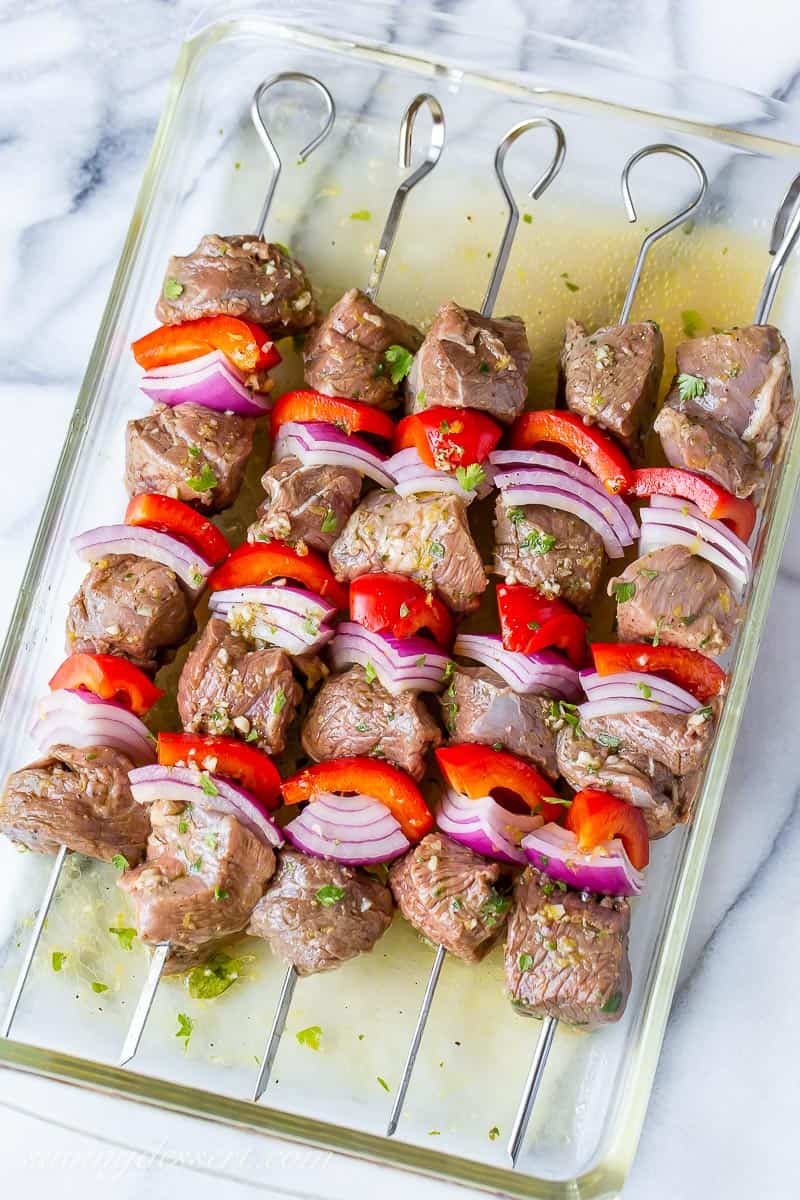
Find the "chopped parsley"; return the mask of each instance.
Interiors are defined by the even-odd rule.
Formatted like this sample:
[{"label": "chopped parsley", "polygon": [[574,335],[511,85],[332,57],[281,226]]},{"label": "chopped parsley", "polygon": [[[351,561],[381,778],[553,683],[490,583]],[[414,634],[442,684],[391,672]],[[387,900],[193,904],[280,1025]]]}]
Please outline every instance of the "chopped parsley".
[{"label": "chopped parsley", "polygon": [[214,890],[214,900],[218,902],[228,899],[230,895],[228,890],[218,885],[215,885]]},{"label": "chopped parsley", "polygon": [[97,994],[102,994],[108,990],[108,985],[105,984],[99,981],[93,981],[91,985],[92,991]]},{"label": "chopped parsley", "polygon": [[481,914],[487,927],[495,925],[500,918],[507,912],[511,904],[510,897],[502,895],[493,888],[490,888],[490,894],[484,902],[481,908]]},{"label": "chopped parsley", "polygon": [[713,709],[711,705],[707,705],[701,707],[696,710],[697,714],[701,716],[705,720],[710,720],[713,714]]},{"label": "chopped parsley", "polygon": [[409,374],[413,360],[413,355],[403,346],[395,344],[388,347],[384,353],[384,359],[389,368],[390,377],[393,384],[397,385]]},{"label": "chopped parsley", "polygon": [[685,627],[689,627],[695,623],[697,619],[697,614],[690,614],[680,618],[682,623]]},{"label": "chopped parsley", "polygon": [[309,613],[305,618],[303,624],[303,630],[308,634],[314,636],[319,633],[319,620]]},{"label": "chopped parsley", "polygon": [[707,389],[707,384],[704,377],[683,373],[678,376],[677,382],[680,399],[684,402],[704,395]]},{"label": "chopped parsley", "polygon": [[681,312],[681,318],[683,331],[686,337],[693,338],[699,331],[703,324],[703,319],[699,313],[695,310],[688,309]]},{"label": "chopped parsley", "polygon": [[248,743],[252,743],[258,741],[258,731],[254,728],[249,731],[244,740]]},{"label": "chopped parsley", "polygon": [[490,367],[488,363],[482,362],[479,367],[480,373],[485,374],[490,374]]},{"label": "chopped parsley", "polygon": [[532,224],[533,220],[532,214],[528,212],[524,212],[522,215],[523,222],[527,224]]},{"label": "chopped parsley", "polygon": [[451,911],[456,912],[460,911],[463,906],[463,901],[458,897],[454,897],[451,902]]},{"label": "chopped parsley", "polygon": [[350,219],[360,221],[369,221],[371,218],[371,212],[367,209],[362,209],[354,211],[350,215]]},{"label": "chopped parsley", "polygon": [[377,678],[377,672],[372,662],[368,660],[364,668],[365,676],[368,683],[373,683]]},{"label": "chopped parsley", "polygon": [[518,958],[518,966],[520,971],[524,973],[532,967],[533,963],[533,957],[528,953],[521,953]]},{"label": "chopped parsley", "polygon": [[318,902],[325,907],[330,907],[339,902],[344,898],[345,892],[343,888],[334,884],[327,884],[322,887],[315,893],[315,897]]},{"label": "chopped parsley", "polygon": [[328,506],[320,526],[321,532],[326,534],[336,532],[338,525],[338,519],[332,508]]},{"label": "chopped parsley", "polygon": [[634,598],[636,591],[636,584],[630,581],[614,580],[611,585],[614,596],[618,603],[627,602]]},{"label": "chopped parsley", "polygon": [[184,1039],[184,1051],[188,1050],[188,1046],[193,1030],[193,1021],[186,1013],[177,1013],[178,1028],[175,1036],[180,1039]]},{"label": "chopped parsley", "polygon": [[564,701],[552,701],[550,707],[550,716],[553,721],[562,721],[578,731],[580,727],[578,709],[577,705]]},{"label": "chopped parsley", "polygon": [[280,715],[287,703],[287,697],[283,687],[279,686],[273,699],[271,708],[273,715]]},{"label": "chopped parsley", "polygon": [[208,796],[215,797],[219,795],[218,789],[208,772],[202,772],[200,780],[200,786],[203,793]]},{"label": "chopped parsley", "polygon": [[619,751],[622,744],[621,738],[613,735],[602,733],[598,733],[594,735],[595,740],[613,752]]},{"label": "chopped parsley", "polygon": [[390,1089],[389,1085],[385,1079],[379,1076],[376,1076],[377,1081],[382,1088],[389,1093]]},{"label": "chopped parsley", "polygon": [[601,1012],[612,1014],[618,1011],[622,1002],[623,997],[621,991],[616,991],[601,1008]]},{"label": "chopped parsley", "polygon": [[218,481],[216,477],[209,467],[208,463],[204,463],[199,475],[189,477],[186,484],[195,491],[199,493],[205,492],[213,489],[218,486]]},{"label": "chopped parsley", "polygon": [[476,490],[484,481],[486,477],[483,467],[477,463],[473,463],[466,467],[457,467],[455,472],[458,483],[464,491],[469,491]]},{"label": "chopped parsley", "polygon": [[506,514],[509,521],[514,525],[518,524],[525,519],[525,514],[523,509],[518,507],[508,508]]},{"label": "chopped parsley", "polygon": [[198,458],[201,453],[200,447],[192,445],[187,448],[187,452],[189,456],[193,458]]},{"label": "chopped parsley", "polygon": [[316,1051],[319,1051],[322,1032],[322,1028],[318,1025],[313,1025],[301,1030],[296,1033],[296,1039],[298,1043]]},{"label": "chopped parsley", "polygon": [[542,797],[542,803],[547,803],[568,808],[572,805],[572,799],[565,799],[561,797],[553,795]]},{"label": "chopped parsley", "polygon": [[163,297],[170,300],[179,298],[184,293],[184,286],[178,280],[173,277],[167,277],[163,287]]},{"label": "chopped parsley", "polygon": [[404,602],[402,602],[399,608],[399,616],[402,618],[406,618],[409,614],[409,609],[408,605]]},{"label": "chopped parsley", "polygon": [[[495,1125],[489,1130],[488,1134],[489,1140],[495,1141],[499,1137],[500,1133],[499,1127]],[[525,214],[524,219],[530,220],[530,214]]]},{"label": "chopped parsley", "polygon": [[132,948],[132,944],[137,932],[134,928],[124,927],[108,927],[108,932],[117,937],[120,947],[125,950],[130,951]]},{"label": "chopped parsley", "polygon": [[357,732],[364,733],[369,731],[369,725],[365,721],[360,721],[355,724],[355,728]]},{"label": "chopped parsley", "polygon": [[189,866],[189,873],[199,873],[202,867],[202,857],[198,856]]},{"label": "chopped parsley", "polygon": [[658,577],[660,573],[656,570],[648,569],[639,569],[637,573],[639,575],[649,579],[654,579]]},{"label": "chopped parsley", "polygon": [[435,540],[430,542],[428,547],[430,556],[439,559],[443,558],[445,555],[445,549],[441,542]]},{"label": "chopped parsley", "polygon": [[662,626],[665,618],[663,616],[659,616],[656,621],[655,631],[652,640],[653,647],[657,647],[660,643],[660,635]]},{"label": "chopped parsley", "polygon": [[635,685],[645,699],[650,699],[652,694],[651,686],[641,681]]},{"label": "chopped parsley", "polygon": [[58,951],[53,951],[51,957],[51,964],[53,971],[60,972],[68,956],[66,952]]},{"label": "chopped parsley", "polygon": [[545,533],[540,530],[533,530],[520,544],[520,548],[532,552],[534,555],[539,556],[549,553],[554,547],[556,543],[556,539],[554,535]]},{"label": "chopped parsley", "polygon": [[122,871],[129,869],[129,863],[125,856],[121,854],[116,854],[111,858],[111,863],[117,870]]},{"label": "chopped parsley", "polygon": [[207,962],[192,969],[188,976],[188,992],[193,999],[213,999],[225,992],[240,978],[246,958],[234,958],[222,951],[217,951]]}]

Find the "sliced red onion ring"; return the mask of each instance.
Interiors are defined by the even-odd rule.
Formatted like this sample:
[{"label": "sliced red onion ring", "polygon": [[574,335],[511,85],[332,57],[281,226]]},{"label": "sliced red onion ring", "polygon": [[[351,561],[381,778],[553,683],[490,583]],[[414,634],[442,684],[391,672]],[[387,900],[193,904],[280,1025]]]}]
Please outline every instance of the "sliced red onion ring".
[{"label": "sliced red onion ring", "polygon": [[710,528],[704,535],[705,539],[727,550],[736,561],[740,561],[752,570],[752,551],[747,543],[738,537],[723,521],[708,517],[694,503],[677,497],[654,495],[649,500],[648,512],[660,509],[678,512],[682,515],[691,516]]},{"label": "sliced red onion ring", "polygon": [[143,527],[119,524],[100,527],[87,531],[73,538],[71,543],[81,560],[90,563],[95,563],[110,555],[132,555],[158,562],[172,570],[195,599],[202,590],[213,568],[212,564],[200,556],[195,549],[169,534]]},{"label": "sliced red onion ring", "polygon": [[525,864],[527,860],[521,845],[524,837],[543,825],[541,816],[519,814],[508,811],[489,796],[473,800],[447,787],[443,793],[436,815],[437,825],[443,833],[481,855],[506,862]]},{"label": "sliced red onion ring", "polygon": [[366,795],[343,796],[322,793],[305,807],[295,819],[286,825],[283,831],[288,841],[298,849],[313,856],[353,865],[366,865],[393,860],[406,852],[410,845],[398,822],[384,804]]},{"label": "sliced red onion ring", "polygon": [[82,748],[101,746],[120,751],[125,754],[138,766],[155,762],[155,748],[153,739],[144,723],[124,706],[109,701],[105,701],[84,689],[59,689],[50,693],[39,702],[36,722],[31,730],[31,737],[39,749],[44,752],[57,743]]},{"label": "sliced red onion ring", "polygon": [[188,362],[151,369],[144,374],[140,388],[152,401],[175,406],[190,402],[218,411],[253,417],[263,416],[269,409],[269,405],[258,401],[244,383],[245,377],[218,349],[208,354]]},{"label": "sliced red onion ring", "polygon": [[588,853],[581,853],[577,847],[577,839],[573,833],[552,822],[524,837],[522,844],[529,862],[551,878],[576,890],[615,896],[639,896],[643,888],[645,875],[633,867],[621,842],[617,839],[610,840]]},{"label": "sliced red onion ring", "polygon": [[580,721],[586,721],[596,718],[636,713],[665,713],[679,715],[684,715],[684,710],[668,702],[661,702],[650,699],[646,699],[640,695],[634,696],[599,699],[595,701],[589,701],[579,705],[577,709]]},{"label": "sliced red onion ring", "polygon": [[643,672],[623,672],[611,675],[602,675],[590,668],[580,671],[580,680],[589,701],[630,696],[636,699],[649,699],[671,705],[676,711],[693,712],[699,707],[697,699],[689,692],[669,680],[657,675]]},{"label": "sliced red onion ring", "polygon": [[436,643],[427,638],[417,637],[398,639],[389,634],[372,632],[355,622],[341,622],[330,647],[330,662],[336,670],[356,662],[366,669],[371,667],[384,687],[394,696],[408,690],[437,691],[443,686],[449,659]]},{"label": "sliced red onion ring", "polygon": [[311,653],[326,645],[334,635],[334,630],[325,620],[334,614],[336,609],[314,593],[302,589],[267,585],[224,590],[212,594],[209,603],[211,611],[228,622],[233,630],[247,637],[264,641],[284,649],[291,654]]},{"label": "sliced red onion ring", "polygon": [[677,509],[658,507],[642,509],[642,531],[638,546],[641,556],[668,545],[682,545],[707,561],[720,572],[740,599],[747,587],[752,573],[752,558],[748,548],[736,538],[737,546],[730,539],[734,536],[721,523]]},{"label": "sliced red onion ring", "polygon": [[599,501],[595,504],[587,501],[568,489],[573,486],[573,482],[564,476],[563,487],[540,484],[526,484],[510,487],[500,493],[506,508],[519,506],[536,505],[554,508],[567,512],[581,520],[598,534],[602,540],[608,557],[613,559],[624,557],[624,548],[608,519],[601,511]]},{"label": "sliced red onion ring", "polygon": [[274,456],[276,460],[292,455],[296,456],[304,466],[322,466],[327,465],[351,468],[375,480],[381,487],[392,489],[395,481],[386,468],[386,458],[363,438],[346,433],[329,422],[310,421],[306,422],[287,422],[282,425],[274,444]]},{"label": "sliced red onion ring", "polygon": [[438,470],[423,463],[417,451],[413,446],[400,451],[387,460],[385,466],[395,479],[395,491],[402,496],[431,492],[445,493],[457,495],[467,503],[471,503],[475,498],[482,498],[489,494],[493,487],[491,466],[484,465],[485,478],[476,489],[463,489],[455,473]]},{"label": "sliced red onion ring", "polygon": [[546,650],[529,655],[506,650],[499,635],[489,634],[474,635],[459,635],[454,645],[454,653],[478,662],[494,670],[516,693],[544,695],[557,699],[573,701],[579,698],[581,693],[578,671],[564,659],[554,652]]},{"label": "sliced red onion ring", "polygon": [[188,767],[168,767],[156,765],[138,768],[128,773],[134,801],[147,805],[161,799],[195,805],[208,811],[214,811],[233,816],[265,845],[276,849],[285,843],[282,832],[256,797],[229,780]]},{"label": "sliced red onion ring", "polygon": [[620,505],[625,503],[602,488],[589,487],[562,472],[548,468],[524,467],[516,470],[497,472],[495,476],[495,484],[503,493],[515,496],[532,489],[537,493],[542,489],[549,490],[554,488],[568,493],[597,511],[611,528],[617,542],[622,546],[632,545],[638,535],[638,527],[635,536],[630,534],[627,523],[619,511]]}]

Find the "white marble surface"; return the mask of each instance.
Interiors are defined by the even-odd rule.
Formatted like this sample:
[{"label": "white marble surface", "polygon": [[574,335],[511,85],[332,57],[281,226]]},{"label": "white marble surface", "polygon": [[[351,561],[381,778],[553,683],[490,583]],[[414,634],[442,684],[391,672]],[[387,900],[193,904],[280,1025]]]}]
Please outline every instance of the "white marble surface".
[{"label": "white marble surface", "polygon": [[[5,453],[0,482],[0,629],[6,623],[109,285],[182,31],[203,6],[193,0],[63,0],[0,1],[0,204],[4,235],[0,244],[0,403],[13,458]],[[800,696],[791,668],[800,658],[800,625],[796,618],[800,577],[800,520],[794,519],[710,864],[707,870],[637,1161],[624,1195],[631,1200],[696,1200],[710,1196],[786,1200],[797,1195],[796,1127],[800,1114],[797,1023],[790,1000],[800,988],[797,960],[800,842],[796,713]],[[323,1155],[294,1153],[272,1142],[0,1072],[0,1154],[7,1193],[24,1186],[29,1195],[138,1196],[144,1183],[150,1197],[217,1194],[226,1175],[225,1197],[249,1193],[339,1196],[379,1189],[386,1198],[406,1193],[406,1177]],[[607,0],[549,0],[548,4],[506,0],[492,7],[520,33],[528,26],[636,55],[647,70],[678,66],[800,103],[800,57],[795,8],[789,0],[763,0],[756,10],[721,15],[718,0]],[[19,444],[12,425],[33,409],[42,416],[34,436]],[[450,1],[445,7],[469,22],[480,20],[483,4]],[[412,1186],[422,1199],[465,1193],[417,1180]]]}]

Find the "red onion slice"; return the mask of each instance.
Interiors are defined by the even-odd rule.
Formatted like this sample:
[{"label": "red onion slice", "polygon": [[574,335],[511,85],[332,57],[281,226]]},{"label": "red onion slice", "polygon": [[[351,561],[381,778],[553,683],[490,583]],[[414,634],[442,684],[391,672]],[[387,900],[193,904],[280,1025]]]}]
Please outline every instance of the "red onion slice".
[{"label": "red onion slice", "polygon": [[337,611],[314,593],[289,587],[265,586],[225,590],[213,593],[208,606],[215,615],[228,621],[233,631],[251,639],[257,639],[279,647],[291,654],[312,653],[328,643],[334,635],[334,630],[324,619]]},{"label": "red onion slice", "polygon": [[580,680],[589,701],[630,696],[636,699],[646,699],[670,704],[676,711],[693,712],[699,707],[697,699],[689,692],[669,680],[657,675],[644,672],[623,672],[611,675],[602,675],[591,669],[580,671]]},{"label": "red onion slice", "polygon": [[449,660],[436,643],[427,638],[417,637],[398,639],[388,634],[372,632],[355,622],[341,622],[330,647],[330,662],[335,669],[340,669],[353,663],[373,669],[382,685],[394,696],[408,690],[437,691],[443,686]]},{"label": "red onion slice", "polygon": [[543,826],[542,817],[509,812],[489,796],[472,800],[448,787],[443,793],[436,815],[437,824],[442,833],[484,856],[506,862],[524,864],[527,860],[521,845],[525,836]]},{"label": "red onion slice", "polygon": [[121,705],[104,701],[83,689],[75,690],[58,689],[45,696],[38,706],[37,720],[30,732],[33,741],[42,752],[59,743],[81,748],[101,746],[117,750],[127,755],[138,766],[155,761],[154,741],[145,725],[137,716]]},{"label": "red onion slice", "polygon": [[[633,867],[621,842],[617,839],[610,840],[588,853],[578,852],[576,836],[559,825],[548,823],[525,837],[522,843],[528,862],[551,878],[576,890],[614,896],[639,896],[644,886],[644,874]],[[552,898],[557,904],[557,895]]]},{"label": "red onion slice", "polygon": [[501,493],[506,508],[521,506],[537,505],[555,508],[567,512],[581,520],[599,535],[609,558],[624,558],[624,548],[608,519],[600,510],[600,506],[588,502],[568,490],[572,482],[565,477],[563,487],[547,486],[540,484],[527,484],[510,487]]},{"label": "red onion slice", "polygon": [[132,555],[158,562],[172,570],[195,599],[202,591],[213,568],[212,564],[200,556],[196,550],[178,539],[163,532],[142,527],[120,524],[100,527],[87,531],[73,538],[71,543],[81,560],[90,563],[95,563],[110,555]]},{"label": "red onion slice", "polygon": [[169,767],[155,765],[135,769],[129,773],[132,794],[136,803],[147,804],[160,800],[196,805],[201,808],[233,816],[265,845],[276,849],[285,843],[282,832],[256,797],[229,780],[188,767]]},{"label": "red onion slice", "polygon": [[629,532],[628,524],[619,511],[624,502],[613,496],[602,487],[591,487],[559,471],[546,467],[524,467],[519,469],[496,472],[495,484],[502,492],[517,495],[521,489],[547,490],[552,489],[564,490],[598,512],[611,528],[617,541],[622,546],[632,545],[638,536],[638,527],[633,535]]},{"label": "red onion slice", "polygon": [[455,473],[438,470],[423,463],[415,447],[409,447],[396,453],[385,464],[386,468],[393,476],[395,483],[394,489],[399,495],[404,496],[433,492],[457,495],[468,504],[476,498],[482,498],[489,494],[493,486],[491,469],[487,463],[484,467],[485,477],[477,489],[463,489]]},{"label": "red onion slice", "polygon": [[644,698],[640,696],[625,696],[611,697],[583,703],[578,706],[578,714],[581,721],[587,721],[594,718],[599,718],[636,713],[647,713],[652,715],[660,712],[678,715],[684,715],[684,710],[675,706],[669,702],[662,702]]},{"label": "red onion slice", "polygon": [[470,635],[458,635],[454,648],[454,654],[476,661],[492,669],[516,692],[523,694],[545,695],[555,699],[573,701],[579,698],[581,693],[578,671],[554,652],[544,651],[529,655],[506,650],[499,635],[490,634]]},{"label": "red onion slice", "polygon": [[312,591],[286,585],[269,584],[261,586],[246,586],[214,592],[209,599],[209,607],[213,609],[218,607],[246,603],[260,604],[266,606],[272,605],[304,617],[310,617],[319,622],[329,620],[337,611],[336,606]]},{"label": "red onion slice", "polygon": [[740,599],[747,587],[752,571],[752,561],[748,549],[742,542],[739,548],[735,547],[714,528],[714,523],[690,513],[685,514],[676,510],[656,508],[642,510],[642,532],[639,542],[639,549],[641,556],[668,545],[682,545],[707,561],[720,572]]},{"label": "red onion slice", "polygon": [[264,416],[270,406],[255,399],[255,395],[245,386],[244,377],[229,361],[221,351],[217,350],[189,362],[148,370],[143,377],[139,387],[152,401],[173,406],[191,402],[216,411],[231,412],[250,417]]},{"label": "red onion slice", "polygon": [[386,468],[386,458],[364,439],[354,435],[349,435],[331,423],[313,421],[309,422],[287,422],[282,425],[274,444],[274,456],[276,460],[292,455],[296,456],[304,466],[322,466],[327,465],[351,468],[371,478],[381,486],[390,489],[394,487],[394,480]]},{"label": "red onion slice", "polygon": [[747,543],[738,537],[723,521],[708,517],[692,502],[677,497],[654,495],[650,497],[648,508],[644,511],[651,515],[657,510],[666,510],[679,513],[684,516],[689,516],[703,524],[705,540],[727,550],[735,560],[752,569],[752,551]]},{"label": "red onion slice", "polygon": [[409,849],[410,844],[397,821],[384,804],[366,795],[340,796],[323,793],[304,807],[299,816],[285,826],[283,831],[288,841],[298,849],[313,856],[353,865],[366,865],[389,861],[398,857]]}]

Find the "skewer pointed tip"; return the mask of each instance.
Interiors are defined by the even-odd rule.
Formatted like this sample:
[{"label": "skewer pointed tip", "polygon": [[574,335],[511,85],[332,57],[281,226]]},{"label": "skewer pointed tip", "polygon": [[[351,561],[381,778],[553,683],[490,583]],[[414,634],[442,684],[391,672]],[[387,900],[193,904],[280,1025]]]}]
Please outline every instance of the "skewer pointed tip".
[{"label": "skewer pointed tip", "polygon": [[431,970],[401,1079],[387,1128],[386,1136],[391,1137],[396,1132],[424,1031],[441,971],[446,955],[445,946],[439,945]]},{"label": "skewer pointed tip", "polygon": [[284,978],[275,1015],[266,1048],[262,1060],[253,1095],[253,1102],[257,1103],[261,1098],[269,1083],[273,1066],[283,1033],[298,977],[297,971],[293,965],[289,965]]},{"label": "skewer pointed tip", "polygon": [[168,941],[156,945],[153,951],[146,980],[136,1005],[118,1061],[118,1067],[125,1067],[136,1055],[164,968],[170,949]]},{"label": "skewer pointed tip", "polygon": [[47,917],[59,880],[68,850],[67,846],[62,844],[59,848],[52,866],[47,886],[26,947],[24,955],[0,1029],[0,1036],[5,1038],[9,1037],[19,1004],[41,937]]}]

